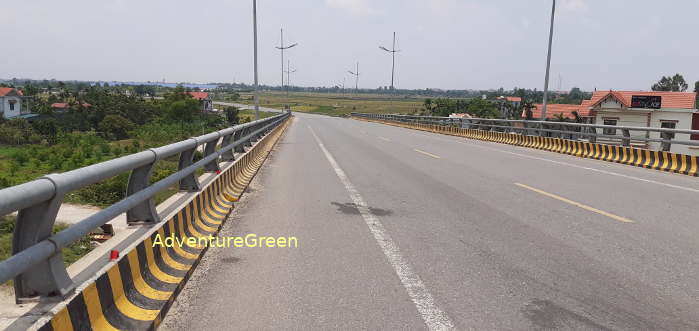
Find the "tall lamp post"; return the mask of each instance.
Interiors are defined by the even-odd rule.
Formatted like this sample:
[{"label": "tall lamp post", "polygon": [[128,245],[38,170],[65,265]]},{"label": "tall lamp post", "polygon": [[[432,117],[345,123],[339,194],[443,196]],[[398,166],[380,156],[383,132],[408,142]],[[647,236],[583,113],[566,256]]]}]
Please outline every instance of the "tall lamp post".
[{"label": "tall lamp post", "polygon": [[356,72],[351,71],[351,70],[348,71],[349,73],[355,76],[355,93],[359,92],[358,91],[358,82],[360,74],[359,69],[359,62],[357,62],[356,67]]},{"label": "tall lamp post", "polygon": [[394,83],[395,63],[395,53],[400,52],[400,50],[396,50],[396,34],[394,31],[393,36],[393,42],[392,49],[387,49],[387,48],[383,46],[379,46],[379,48],[389,53],[391,53],[392,57],[392,64],[391,85],[391,90],[394,90]]},{"label": "tall lamp post", "polygon": [[283,29],[281,29],[281,40],[280,38],[281,43],[280,46],[275,47],[281,51],[281,87],[283,90],[284,86],[284,50],[289,49],[298,45],[298,43],[296,43],[286,46],[284,46],[283,32]]},{"label": "tall lamp post", "polygon": [[259,98],[258,75],[258,57],[257,34],[257,25],[256,4],[256,0],[253,0],[253,20],[254,42],[254,91],[255,113],[255,117],[257,121],[259,118]]},{"label": "tall lamp post", "polygon": [[541,120],[545,121],[547,117],[546,116],[547,111],[548,95],[549,77],[552,48],[552,41],[554,30],[554,22],[555,16],[556,0],[553,0],[552,10],[551,17],[550,31],[548,49],[547,63],[545,81],[542,110],[541,115]]},{"label": "tall lamp post", "polygon": [[288,60],[287,70],[286,71],[287,77],[287,81],[286,94],[288,98],[289,93],[290,81],[290,74],[295,72],[298,70],[294,69],[292,70],[290,66],[290,60]]}]

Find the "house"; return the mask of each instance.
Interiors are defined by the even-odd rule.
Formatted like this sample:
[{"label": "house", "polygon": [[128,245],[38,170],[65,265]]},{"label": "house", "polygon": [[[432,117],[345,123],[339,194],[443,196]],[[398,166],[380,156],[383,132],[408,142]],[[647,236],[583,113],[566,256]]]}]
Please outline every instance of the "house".
[{"label": "house", "polygon": [[24,97],[22,91],[14,88],[2,87],[0,90],[0,112],[4,118],[8,119],[13,118],[23,118],[30,117],[35,114],[31,114],[30,109],[27,102],[22,102],[27,100],[27,97]]},{"label": "house", "polygon": [[[71,107],[71,103],[55,103],[51,104],[51,109],[55,112],[64,112],[68,111]],[[82,102],[82,107],[84,108],[90,108],[91,104]],[[77,103],[75,106],[77,107]]]},{"label": "house", "polygon": [[209,112],[213,111],[213,103],[210,97],[208,92],[187,92],[191,97],[200,101],[202,106],[202,111]]},{"label": "house", "polygon": [[[596,91],[585,106],[593,112],[595,117],[595,123],[609,125],[663,128],[691,130],[699,130],[699,113],[696,108],[696,102],[697,94],[692,92],[634,91],[611,91]],[[673,144],[671,152],[694,155],[699,155],[699,148],[691,146]],[[682,140],[699,140],[699,135],[677,134],[673,139]],[[606,129],[604,133],[611,135],[622,135],[621,130]],[[649,142],[649,147],[656,150],[660,149],[660,142]],[[660,139],[660,133],[654,132],[645,135],[650,138]]]},{"label": "house", "polygon": [[[548,104],[546,119],[551,120],[559,119],[560,117],[573,119],[575,111],[584,123],[618,126],[664,128],[690,130],[699,130],[699,112],[696,108],[697,93],[688,92],[635,91],[595,91],[590,100],[583,100],[580,105]],[[671,148],[671,152],[693,155],[699,155],[699,147],[673,144]],[[691,140],[699,140],[699,135],[677,134],[673,139],[686,141]],[[611,136],[623,136],[622,130],[604,129],[600,133]],[[542,105],[536,105],[532,112],[534,119],[540,119]],[[654,150],[660,150],[661,142],[648,142],[647,147]],[[656,132],[646,133],[645,138],[660,139],[660,133]],[[632,131],[630,135],[635,136],[643,135],[640,131]],[[526,117],[526,111],[522,111],[522,118]]]},{"label": "house", "polygon": [[[522,101],[522,97],[502,96],[495,99],[502,118],[512,118],[513,114],[512,111],[519,109],[521,105]],[[510,104],[512,106],[507,108],[506,104]]]},{"label": "house", "polygon": [[[566,104],[547,104],[547,110],[546,117],[548,120],[569,119],[571,120],[576,118],[575,112],[582,121],[582,123],[595,123],[594,114],[586,105],[585,100],[582,105]],[[535,120],[540,120],[543,107],[543,104],[535,104],[532,110],[532,118]],[[526,110],[523,110],[522,114],[522,118],[526,119]]]}]

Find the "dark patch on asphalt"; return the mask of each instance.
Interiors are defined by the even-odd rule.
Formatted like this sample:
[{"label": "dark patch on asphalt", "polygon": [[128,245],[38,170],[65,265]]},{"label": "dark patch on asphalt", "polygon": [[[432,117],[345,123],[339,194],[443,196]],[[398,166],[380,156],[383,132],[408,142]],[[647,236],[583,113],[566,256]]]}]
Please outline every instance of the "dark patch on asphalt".
[{"label": "dark patch on asphalt", "polygon": [[[359,215],[360,213],[355,203],[345,203],[331,202],[331,204],[337,207],[339,211],[345,214]],[[376,216],[388,216],[394,213],[393,211],[379,208],[369,207],[370,213]]]},{"label": "dark patch on asphalt", "polygon": [[240,261],[240,258],[234,257],[223,257],[222,259],[221,257],[221,262],[226,263],[232,264],[236,263]]},{"label": "dark patch on asphalt", "polygon": [[531,321],[536,329],[545,330],[577,329],[608,330],[612,329],[599,324],[587,317],[578,314],[554,303],[548,300],[534,299],[522,309],[522,313]]}]

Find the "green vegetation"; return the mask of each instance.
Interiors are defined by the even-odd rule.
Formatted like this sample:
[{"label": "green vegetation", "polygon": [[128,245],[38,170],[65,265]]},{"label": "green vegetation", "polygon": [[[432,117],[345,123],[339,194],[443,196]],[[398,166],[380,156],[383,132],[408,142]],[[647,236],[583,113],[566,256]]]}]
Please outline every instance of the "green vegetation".
[{"label": "green vegetation", "polygon": [[[77,90],[64,84],[58,93],[45,93],[49,95],[35,95],[32,101],[32,109],[43,112],[39,119],[29,122],[23,119],[11,120],[0,120],[0,189],[33,180],[48,173],[63,172],[86,166],[224,128],[229,124],[221,114],[202,113],[199,101],[191,98],[182,87],[168,90],[162,99],[146,99],[141,96],[123,93],[120,89],[101,86],[83,86]],[[101,206],[109,205],[124,198],[128,174],[122,174],[66,195],[66,201]],[[177,157],[159,162],[153,180],[162,179],[177,169]],[[60,102],[71,105],[67,111],[56,113],[49,108],[49,102]],[[158,195],[157,200],[162,201],[176,191],[172,189]]]},{"label": "green vegetation", "polygon": [[683,92],[687,90],[689,86],[682,75],[678,73],[671,77],[670,76],[666,77],[664,76],[655,84],[650,88],[654,91],[662,91]]},{"label": "green vegetation", "polygon": [[428,98],[424,102],[424,114],[432,116],[448,116],[453,113],[467,113],[476,118],[496,118],[499,114],[496,105],[491,101],[479,98],[467,99],[447,99],[441,98],[433,100]]},{"label": "green vegetation", "polygon": [[[310,93],[290,93],[289,98],[283,93],[267,92],[260,95],[260,104],[265,107],[281,109],[284,109],[285,105],[290,105],[292,111],[314,113],[335,116],[347,116],[352,112],[375,113],[415,113],[420,111],[422,104],[422,99],[413,97],[370,94]],[[251,93],[241,94],[241,98],[240,102],[248,104],[253,104]]]},{"label": "green vegetation", "polygon": [[[5,216],[0,218],[0,260],[4,260],[8,258],[12,255],[12,238],[15,225],[15,217]],[[92,246],[89,237],[85,237],[71,244],[63,250],[63,259],[66,265],[70,265],[92,250]],[[59,223],[54,226],[53,234],[65,229],[69,226]]]}]

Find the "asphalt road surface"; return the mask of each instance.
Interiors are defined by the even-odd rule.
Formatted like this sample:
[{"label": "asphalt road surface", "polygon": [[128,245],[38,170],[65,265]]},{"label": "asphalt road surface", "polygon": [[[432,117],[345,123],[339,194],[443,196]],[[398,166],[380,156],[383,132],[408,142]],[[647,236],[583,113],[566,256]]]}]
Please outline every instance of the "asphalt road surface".
[{"label": "asphalt road surface", "polygon": [[[233,106],[243,110],[255,110],[254,105],[249,105],[237,103],[233,103],[217,101],[212,102],[216,105],[231,106]],[[259,107],[260,112],[261,111],[268,112],[281,112],[281,110],[272,108],[263,107]]]},{"label": "asphalt road surface", "polygon": [[573,330],[699,330],[699,179],[513,146],[464,139],[372,123],[299,113],[255,180],[251,191],[222,231],[222,236],[293,236],[298,238],[298,248],[212,248],[164,322],[163,329],[323,330],[348,329],[393,330],[455,329],[494,330],[550,329]]}]

